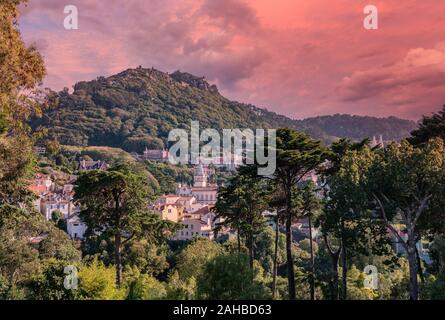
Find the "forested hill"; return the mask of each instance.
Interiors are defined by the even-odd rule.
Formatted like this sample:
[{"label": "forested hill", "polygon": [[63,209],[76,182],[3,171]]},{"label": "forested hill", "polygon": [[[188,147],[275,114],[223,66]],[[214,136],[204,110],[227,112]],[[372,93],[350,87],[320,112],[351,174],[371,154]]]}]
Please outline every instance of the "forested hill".
[{"label": "forested hill", "polygon": [[247,104],[231,101],[221,95],[216,87],[210,84],[203,78],[179,71],[169,74],[153,69],[140,68],[127,70],[107,78],[101,77],[92,81],[76,83],[72,95],[67,90],[52,94],[52,108],[46,110],[43,117],[31,120],[32,127],[44,126],[48,129],[50,137],[56,137],[61,144],[85,146],[89,145],[119,147],[129,151],[141,151],[146,147],[161,147],[165,141],[169,131],[175,128],[189,129],[191,120],[199,120],[201,128],[269,128],[290,127],[307,132],[316,137],[329,142],[338,137],[347,137],[358,139],[381,134],[387,139],[398,140],[406,136],[415,126],[414,122],[393,118],[380,119],[376,118],[339,115],[311,118],[303,120],[293,120],[284,116]]},{"label": "forested hill", "polygon": [[304,127],[306,132],[327,142],[330,142],[340,137],[347,137],[354,140],[358,140],[369,137],[382,135],[384,140],[389,141],[398,141],[410,135],[410,132],[417,127],[417,124],[413,121],[393,117],[381,118],[365,116],[355,116],[344,114],[334,114],[336,115],[314,117],[301,120],[296,120],[299,126]]}]

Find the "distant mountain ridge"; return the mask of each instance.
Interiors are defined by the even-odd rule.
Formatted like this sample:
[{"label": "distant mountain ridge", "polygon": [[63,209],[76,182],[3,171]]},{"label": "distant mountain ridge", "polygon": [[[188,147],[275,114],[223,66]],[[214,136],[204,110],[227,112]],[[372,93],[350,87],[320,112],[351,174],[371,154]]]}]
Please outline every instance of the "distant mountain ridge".
[{"label": "distant mountain ridge", "polygon": [[328,143],[340,137],[346,137],[356,140],[382,134],[385,140],[399,140],[407,136],[416,126],[415,122],[394,117],[380,118],[340,115],[316,117],[300,120],[294,120],[279,114],[247,104],[232,101],[222,96],[215,85],[209,84],[204,77],[198,77],[188,73],[177,71],[170,74],[151,68],[133,68],[109,77],[100,77],[94,80],[78,82],[75,86],[72,94],[65,90],[51,95],[52,108],[45,110],[43,117],[32,119],[31,127],[45,126],[48,130],[49,137],[57,138],[61,144],[80,146],[102,146],[119,147],[128,151],[141,152],[145,147],[154,148],[163,147],[170,130],[177,128],[189,129],[191,119],[199,121],[201,128],[269,128],[290,127],[307,133]]},{"label": "distant mountain ridge", "polygon": [[377,137],[381,135],[385,141],[399,141],[404,138],[409,136],[411,131],[417,127],[417,123],[413,121],[398,118],[393,116],[384,118],[380,118],[367,116],[360,116],[344,114],[333,114],[335,115],[313,117],[302,120],[296,120],[296,122],[300,122],[302,127],[304,127],[306,132],[325,141],[332,141],[341,137],[346,137],[355,140],[359,140],[365,138]]}]

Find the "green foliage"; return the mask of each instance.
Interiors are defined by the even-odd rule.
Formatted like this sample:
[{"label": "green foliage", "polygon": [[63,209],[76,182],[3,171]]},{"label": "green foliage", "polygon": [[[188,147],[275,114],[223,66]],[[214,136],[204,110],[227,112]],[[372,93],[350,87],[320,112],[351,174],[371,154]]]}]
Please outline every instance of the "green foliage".
[{"label": "green foliage", "polygon": [[219,224],[218,229],[224,226],[234,229],[238,233],[238,237],[242,236],[245,240],[245,245],[249,250],[249,254],[251,267],[253,267],[254,245],[254,238],[265,226],[265,221],[262,212],[267,208],[270,191],[269,184],[265,181],[252,176],[247,172],[241,170],[238,174],[228,179],[225,185],[221,186],[218,191],[218,197],[215,207],[216,217],[224,220]]},{"label": "green foliage", "polygon": [[429,141],[430,139],[438,137],[445,141],[445,104],[442,110],[429,116],[424,116],[419,123],[419,127],[411,132],[411,137],[408,138],[409,142],[415,145],[418,145]]},{"label": "green foliage", "polygon": [[148,222],[149,214],[146,208],[148,203],[153,199],[154,195],[152,191],[147,185],[145,176],[140,172],[135,171],[130,165],[117,165],[106,171],[97,170],[85,172],[79,176],[75,190],[75,200],[82,205],[81,217],[91,231],[107,232],[113,235],[118,234],[123,235],[131,235],[135,233],[141,234],[144,230],[145,226],[143,222]]},{"label": "green foliage", "polygon": [[63,213],[58,210],[54,210],[52,213],[51,220],[56,226],[62,230],[66,231],[66,223],[64,219]]},{"label": "green foliage", "polygon": [[3,131],[7,128],[11,131],[15,131],[19,128],[23,128],[23,121],[40,110],[38,102],[35,97],[39,95],[27,95],[23,92],[35,92],[36,87],[43,78],[45,74],[45,69],[42,58],[35,47],[27,47],[22,39],[18,25],[18,5],[27,1],[9,0],[0,2],[0,112]]},{"label": "green foliage", "polygon": [[204,239],[195,239],[177,256],[177,260],[176,269],[182,281],[193,277],[193,278],[197,279],[202,273],[207,263],[216,257],[224,253],[223,247],[216,242]]},{"label": "green foliage", "polygon": [[306,129],[305,132],[318,139],[322,139],[325,143],[330,143],[342,138],[347,138],[358,141],[376,136],[382,135],[384,139],[398,141],[408,136],[410,131],[416,127],[416,123],[413,121],[400,119],[392,116],[387,118],[380,118],[365,116],[361,116],[342,114],[337,114],[329,116],[321,116],[300,120]]},{"label": "green foliage", "polygon": [[198,277],[197,286],[197,294],[199,299],[209,299],[213,300],[218,299],[227,300],[250,299],[265,299],[269,297],[269,293],[264,284],[257,279],[261,272],[256,268],[252,271],[249,266],[249,257],[243,254],[226,254],[218,256],[208,263],[205,268],[203,273]]},{"label": "green foliage", "polygon": [[374,153],[369,148],[365,147],[360,149],[353,146],[345,150],[340,161],[336,166],[336,170],[331,172],[328,177],[329,189],[328,198],[325,211],[323,215],[319,217],[319,222],[322,227],[322,232],[329,235],[342,240],[344,246],[353,252],[368,252],[382,248],[387,241],[385,228],[379,219],[375,219],[369,207],[371,206],[369,194],[364,187],[368,181],[367,171],[372,165],[375,158]]},{"label": "green foliage", "polygon": [[427,282],[427,283],[424,287],[421,295],[423,299],[430,300],[445,300],[445,293],[444,289],[445,285],[445,275],[443,272],[439,274],[437,278],[435,277],[430,277]]},{"label": "green foliage", "polygon": [[107,267],[102,263],[95,260],[86,266],[82,266],[78,273],[79,277],[79,288],[78,297],[82,300],[120,300],[125,299],[126,295],[125,289],[117,289],[115,286],[115,275],[113,267]]},{"label": "green foliage", "polygon": [[45,117],[32,119],[32,125],[35,129],[40,126],[48,128],[49,138],[58,137],[61,144],[83,146],[103,146],[120,147],[130,152],[141,152],[146,148],[161,148],[167,145],[167,137],[170,130],[176,128],[189,129],[191,119],[199,121],[202,128],[222,129],[227,128],[294,128],[308,133],[327,142],[331,142],[337,138],[346,136],[356,140],[366,138],[383,133],[385,138],[399,140],[407,135],[415,126],[414,122],[391,117],[384,119],[343,115],[339,115],[311,118],[303,120],[294,120],[257,107],[228,100],[222,96],[204,80],[185,73],[176,72],[170,75],[154,69],[137,68],[127,70],[107,78],[101,77],[93,81],[76,83],[72,95],[65,91],[52,94],[52,108],[45,111]]},{"label": "green foliage", "polygon": [[408,263],[406,258],[399,258],[397,262],[394,266],[390,267],[387,263],[379,263],[375,261],[372,262],[373,265],[376,265],[379,271],[379,282],[378,289],[376,293],[378,294],[378,299],[385,300],[405,300],[409,298],[409,270]]},{"label": "green foliage", "polygon": [[32,171],[34,167],[34,158],[31,141],[29,138],[21,134],[13,136],[0,136],[0,205],[7,204],[14,204],[19,201],[27,203],[34,197],[25,187],[29,184],[28,180],[32,177]]},{"label": "green foliage", "polygon": [[164,163],[148,161],[145,161],[144,163],[147,169],[159,183],[159,193],[164,194],[170,194],[176,192],[176,188],[178,183],[188,184],[192,184],[193,180],[192,173],[192,169],[185,166],[175,166],[168,163]]},{"label": "green foliage", "polygon": [[67,267],[67,262],[65,261],[54,259],[49,259],[43,263],[41,271],[37,274],[35,274],[28,280],[26,284],[29,291],[29,298],[36,300],[73,300],[77,298],[77,289],[66,289],[64,285],[64,281],[67,275],[64,272],[65,267]]},{"label": "green foliage", "polygon": [[278,129],[276,135],[276,170],[272,177],[266,177],[272,179],[276,188],[281,189],[282,195],[279,196],[279,206],[282,206],[282,218],[285,222],[286,248],[287,272],[289,287],[289,298],[293,301],[296,297],[294,267],[294,262],[292,252],[292,233],[291,228],[294,218],[303,213],[304,207],[311,207],[314,205],[309,201],[309,197],[303,196],[295,202],[295,189],[303,180],[306,175],[318,169],[329,153],[322,145],[321,141],[315,140],[306,134],[290,129]]},{"label": "green foliage", "polygon": [[[254,242],[254,253],[255,259],[259,262],[266,273],[271,276],[273,273],[273,264],[275,241],[275,231],[271,227],[267,227],[256,236]],[[277,261],[278,265],[282,265],[286,262],[285,241],[285,236],[280,231],[278,241],[278,248]]]},{"label": "green foliage", "polygon": [[[415,123],[391,117],[385,119],[339,115],[293,120],[253,106],[230,101],[219,94],[218,89],[199,77],[178,71],[170,75],[152,69],[131,69],[110,77],[77,83],[71,95],[67,89],[57,93],[50,91],[44,100],[37,86],[46,74],[42,59],[35,48],[25,46],[18,27],[18,5],[27,1],[3,0],[0,6],[0,299],[43,299],[48,300],[81,299],[269,299],[273,266],[275,232],[265,227],[261,212],[267,208],[278,209],[279,223],[286,219],[286,237],[279,231],[277,261],[276,298],[309,299],[310,276],[315,272],[316,298],[329,298],[333,276],[339,269],[332,244],[348,251],[342,266],[348,299],[406,299],[417,274],[413,245],[422,236],[435,236],[431,251],[434,264],[425,268],[426,280],[422,285],[421,296],[426,299],[443,299],[445,253],[443,235],[445,180],[445,110],[424,118],[409,140],[382,150],[368,150],[367,140],[355,141],[381,134],[388,140],[399,140],[415,127]],[[229,227],[236,229],[243,243],[237,248],[232,239],[223,244],[197,238],[180,250],[164,242],[177,230],[177,226],[149,212],[147,204],[153,200],[156,192],[172,193],[177,182],[190,183],[192,179],[190,168],[152,162],[138,163],[128,152],[141,152],[146,148],[165,148],[169,131],[175,128],[188,129],[190,119],[198,120],[202,128],[288,128],[277,130],[277,173],[269,178],[271,183],[252,178],[247,167],[226,181],[219,194],[216,211]],[[102,160],[113,165],[109,171],[84,172],[77,181],[76,200],[82,207],[81,216],[88,226],[88,237],[83,243],[84,263],[80,263],[81,253],[65,232],[61,212],[54,212],[53,221],[47,222],[30,205],[35,196],[26,188],[35,170],[35,160],[32,148],[35,140],[47,147],[47,156],[38,158],[41,169],[55,176],[56,168],[67,173],[75,173],[78,159]],[[292,241],[291,226],[295,218],[314,218],[326,237],[324,241]],[[387,227],[397,224],[410,235],[409,258],[396,258],[388,249]],[[315,185],[300,182],[308,172],[317,169],[327,158],[330,162],[322,173],[329,186],[323,208],[317,198]],[[363,267],[368,264],[376,265],[379,272],[379,287],[374,291],[363,287]],[[67,290],[64,286],[64,267],[75,264],[79,269],[79,289]],[[30,137],[26,122],[31,118],[33,129],[43,126],[48,129],[48,136],[42,139],[45,128]],[[311,135],[329,143],[340,137],[349,137],[332,143],[329,152]],[[43,118],[37,118],[46,104],[52,105]],[[217,175],[212,182],[222,182],[225,178]],[[381,202],[376,212],[376,199]]]},{"label": "green foliage", "polygon": [[168,276],[167,287],[167,299],[172,300],[190,300],[195,298],[196,288],[196,281],[195,277],[191,277],[183,280],[179,275],[178,271],[174,271]]},{"label": "green foliage", "polygon": [[[12,206],[1,206],[0,211],[0,274],[3,281],[2,285],[7,289],[4,294],[7,294],[6,298],[19,298],[24,297],[24,293],[23,289],[29,284],[30,278],[34,284],[44,281],[44,273],[51,261],[56,261],[61,264],[69,265],[80,261],[80,253],[65,233],[57,228],[50,222],[44,221],[43,217],[39,215],[33,215],[28,212]],[[38,293],[37,296],[43,295],[43,293]],[[41,291],[45,288],[39,288]]]},{"label": "green foliage", "polygon": [[[418,282],[417,277],[419,266],[417,262],[416,243],[430,232],[443,232],[445,213],[443,195],[445,191],[445,148],[444,141],[439,138],[435,138],[426,143],[416,147],[403,140],[400,145],[393,144],[380,153],[373,163],[368,174],[369,178],[369,192],[374,198],[379,211],[387,226],[402,244],[407,254],[410,273],[410,298],[414,300],[418,299]],[[399,215],[406,231],[407,241],[403,240],[391,224]]]},{"label": "green foliage", "polygon": [[122,238],[127,241],[133,237],[140,237],[144,234],[148,236],[152,236],[150,231],[153,231],[153,215],[150,215],[147,209],[148,202],[153,199],[154,195],[151,189],[147,185],[147,180],[143,173],[135,170],[135,168],[125,164],[118,164],[106,171],[96,170],[84,172],[79,176],[75,190],[75,199],[82,207],[80,214],[81,219],[88,225],[89,234],[93,235],[97,232],[107,235],[114,238],[114,256],[116,267],[116,283],[119,287],[121,283],[122,262],[121,260]]},{"label": "green foliage", "polygon": [[347,278],[348,276],[348,299],[353,300],[372,300],[378,296],[372,289],[366,288],[363,285],[365,278],[365,274],[359,270],[353,265],[348,271]]},{"label": "green foliage", "polygon": [[146,274],[143,274],[129,285],[129,292],[127,298],[129,300],[160,300],[166,297],[167,292],[163,284],[157,280],[153,277]]},{"label": "green foliage", "polygon": [[99,160],[104,161],[110,164],[114,164],[119,162],[123,162],[134,163],[135,159],[128,153],[119,148],[105,147],[94,146],[88,147],[80,147],[63,145],[60,152],[69,158],[73,158],[76,160],[82,159],[87,160]]},{"label": "green foliage", "polygon": [[167,259],[168,249],[165,245],[152,243],[142,238],[141,240],[133,241],[126,243],[122,252],[124,264],[129,266],[136,267],[144,274],[155,276],[157,276],[165,271],[169,266]]},{"label": "green foliage", "polygon": [[[392,219],[397,212],[405,216],[405,224],[413,222],[417,233],[421,233],[423,229],[441,231],[445,215],[445,205],[443,195],[445,191],[445,147],[443,139],[435,138],[420,147],[411,146],[407,141],[402,141],[401,145],[392,144],[383,152],[379,153],[374,162],[369,174],[371,190],[377,197],[381,198],[388,220]],[[427,202],[422,206],[423,201]],[[409,214],[411,218],[407,219]],[[418,218],[414,217],[419,214]]]}]

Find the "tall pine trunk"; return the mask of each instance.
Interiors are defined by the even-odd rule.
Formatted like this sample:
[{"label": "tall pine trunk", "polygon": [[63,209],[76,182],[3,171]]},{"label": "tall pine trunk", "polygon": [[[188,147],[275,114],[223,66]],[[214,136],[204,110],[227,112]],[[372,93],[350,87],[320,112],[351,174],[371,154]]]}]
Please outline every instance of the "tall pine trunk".
[{"label": "tall pine trunk", "polygon": [[345,241],[342,241],[341,260],[342,258],[342,300],[347,300],[347,250],[345,245]]},{"label": "tall pine trunk", "polygon": [[241,252],[241,240],[240,231],[238,228],[237,233],[237,238],[238,254],[242,253]]},{"label": "tall pine trunk", "polygon": [[338,300],[339,298],[339,282],[338,265],[338,261],[339,257],[338,254],[334,254],[332,255],[331,256],[332,267],[332,271],[331,290],[332,300]]},{"label": "tall pine trunk", "polygon": [[276,294],[276,286],[277,270],[277,266],[278,246],[279,233],[278,216],[278,211],[277,214],[276,224],[275,233],[274,253],[273,266],[273,273],[272,292],[272,298],[274,301]]},{"label": "tall pine trunk", "polygon": [[310,281],[310,294],[311,300],[315,300],[315,265],[313,248],[312,237],[312,222],[310,217],[308,217],[309,230],[310,246],[310,258],[311,262]]},{"label": "tall pine trunk", "polygon": [[[417,246],[415,246],[416,260],[417,262],[418,274],[420,278],[421,283],[424,284],[425,282],[425,278],[422,266],[422,262],[420,257],[419,250],[418,251]],[[419,239],[418,241],[420,241]]]},{"label": "tall pine trunk", "polygon": [[[250,232],[249,237],[249,257],[249,265],[251,270],[252,270],[253,272],[254,267],[254,251],[253,249],[254,245],[254,241],[253,234],[254,233]],[[252,275],[253,275],[253,273],[252,271]]]},{"label": "tall pine trunk", "polygon": [[295,300],[296,298],[295,284],[294,265],[293,257],[292,252],[292,234],[291,230],[292,220],[292,215],[289,204],[287,208],[286,227],[286,247],[287,269],[288,284],[289,300]]},{"label": "tall pine trunk", "polygon": [[418,282],[417,278],[418,270],[416,252],[416,243],[414,233],[408,226],[408,238],[407,245],[408,251],[407,249],[409,269],[410,279],[410,300],[418,300]]},{"label": "tall pine trunk", "polygon": [[115,258],[116,278],[116,287],[119,288],[121,287],[122,275],[122,269],[121,250],[121,235],[119,232],[115,234]]},{"label": "tall pine trunk", "polygon": [[326,234],[324,235],[323,235],[326,246],[331,259],[331,278],[329,284],[331,295],[331,300],[338,300],[339,298],[339,279],[338,268],[339,256],[341,248],[341,244],[339,248],[339,249],[335,251],[330,247]]}]

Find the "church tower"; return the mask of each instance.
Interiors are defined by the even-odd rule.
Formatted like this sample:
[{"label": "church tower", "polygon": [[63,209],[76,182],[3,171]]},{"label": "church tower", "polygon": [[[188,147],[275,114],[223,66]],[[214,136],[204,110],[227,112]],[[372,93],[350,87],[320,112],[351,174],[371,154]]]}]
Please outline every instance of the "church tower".
[{"label": "church tower", "polygon": [[206,187],[207,185],[207,175],[204,171],[202,164],[201,164],[195,168],[194,177],[194,187]]}]

